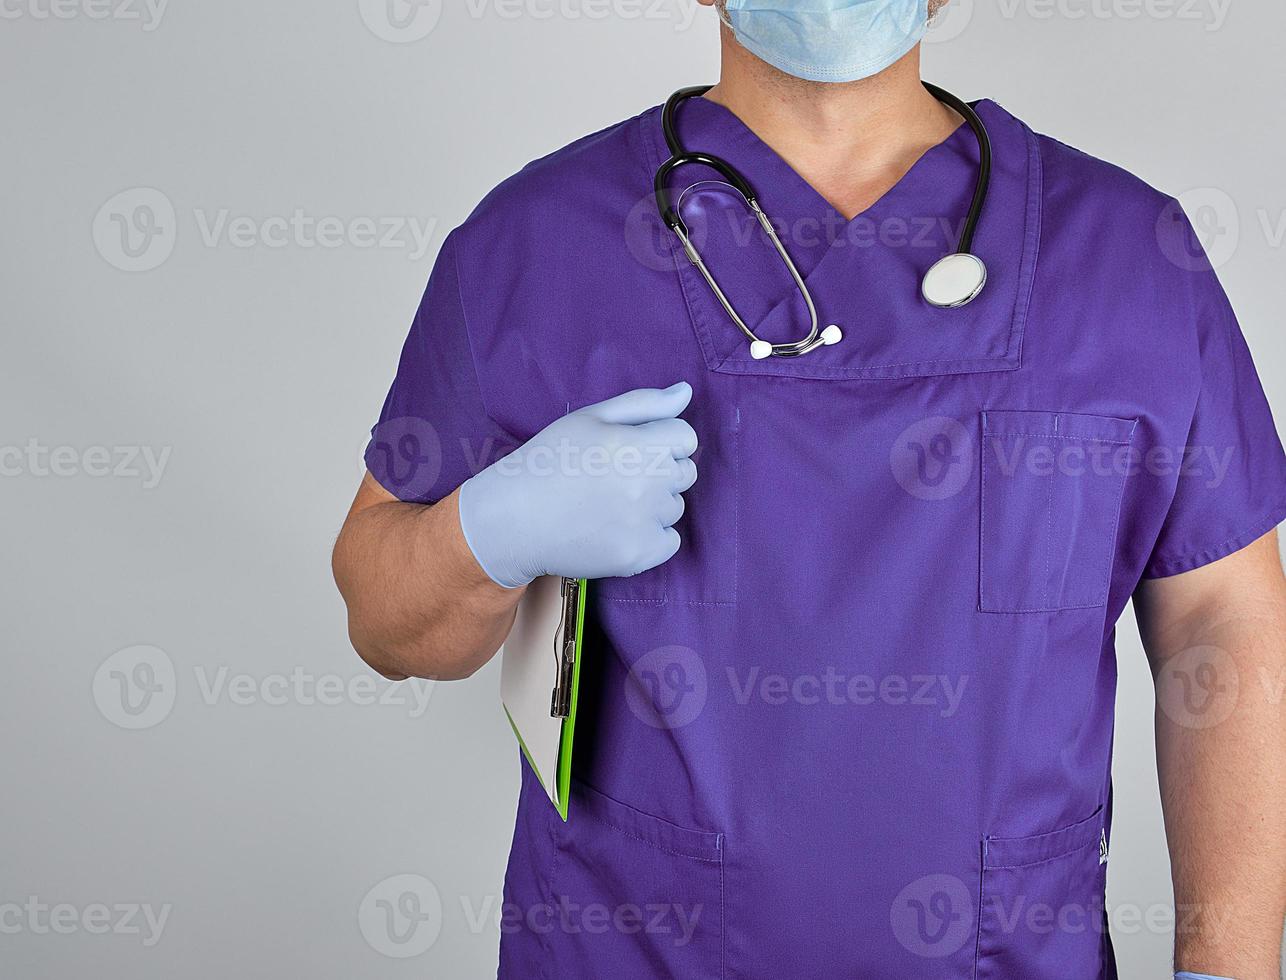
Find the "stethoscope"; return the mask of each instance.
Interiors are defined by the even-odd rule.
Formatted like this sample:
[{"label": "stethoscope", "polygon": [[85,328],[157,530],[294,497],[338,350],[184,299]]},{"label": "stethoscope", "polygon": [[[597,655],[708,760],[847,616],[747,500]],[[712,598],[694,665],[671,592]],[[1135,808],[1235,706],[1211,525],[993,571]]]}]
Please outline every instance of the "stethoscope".
[{"label": "stethoscope", "polygon": [[[662,128],[672,157],[659,168],[655,180],[656,201],[664,223],[677,235],[690,262],[699,270],[725,311],[750,342],[750,353],[754,359],[800,356],[821,347],[839,343],[844,335],[840,327],[833,324],[821,330],[815,302],[803,278],[746,178],[726,160],[708,153],[686,150],[676,130],[677,109],[686,100],[706,94],[713,86],[698,86],[680,89],[665,103]],[[693,242],[687,224],[679,212],[668,184],[674,170],[689,164],[699,164],[715,170],[740,194],[787,268],[806,305],[811,323],[807,337],[792,343],[776,344],[760,339],[746,323],[719,284]],[[925,302],[940,309],[955,309],[971,303],[983,290],[987,281],[987,267],[971,250],[990,187],[992,150],[987,128],[973,107],[944,90],[925,81],[925,89],[964,118],[977,138],[981,155],[977,184],[957,250],[934,263],[922,279],[921,292]]]}]

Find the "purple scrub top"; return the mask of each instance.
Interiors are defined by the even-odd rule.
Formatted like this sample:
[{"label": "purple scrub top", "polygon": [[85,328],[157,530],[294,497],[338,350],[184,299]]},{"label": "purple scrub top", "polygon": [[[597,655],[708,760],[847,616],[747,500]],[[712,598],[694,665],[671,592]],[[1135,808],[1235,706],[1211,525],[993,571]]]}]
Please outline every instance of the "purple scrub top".
[{"label": "purple scrub top", "polygon": [[[630,389],[691,382],[700,474],[680,527],[684,546],[670,563],[632,579],[593,583],[569,823],[563,825],[526,766],[504,895],[500,977],[511,978],[1095,978],[1116,976],[1104,909],[1110,827],[1116,621],[1141,579],[1185,572],[1241,549],[1286,518],[1286,458],[1234,313],[1177,203],[1128,174],[1036,133],[992,101],[977,105],[995,146],[994,186],[974,247],[991,272],[985,293],[960,311],[932,309],[918,294],[923,271],[954,247],[977,175],[978,145],[966,127],[927,153],[883,199],[849,223],[727,109],[696,99],[679,110],[685,144],[728,158],[750,180],[842,343],[796,359],[752,360],[746,342],[655,214],[650,183],[666,152],[657,108],[532,163],[494,191],[443,246],[366,458],[372,473],[399,498],[433,503],[562,414]],[[808,324],[795,287],[740,203],[700,169],[674,175],[702,251],[746,320],[772,342],[798,340]],[[1199,662],[1177,710],[1199,725],[1209,677]]]}]

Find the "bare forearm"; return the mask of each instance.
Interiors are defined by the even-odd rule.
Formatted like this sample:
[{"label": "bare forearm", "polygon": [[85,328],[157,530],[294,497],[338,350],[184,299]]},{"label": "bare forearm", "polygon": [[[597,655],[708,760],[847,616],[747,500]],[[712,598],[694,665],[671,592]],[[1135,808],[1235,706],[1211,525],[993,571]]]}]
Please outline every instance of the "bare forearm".
[{"label": "bare forearm", "polygon": [[1280,728],[1262,708],[1266,703],[1257,691],[1251,691],[1256,707],[1241,706],[1230,719],[1212,731],[1184,729],[1165,716],[1158,719],[1158,753],[1164,810],[1171,854],[1177,918],[1176,968],[1248,980],[1276,980],[1280,975],[1280,945],[1286,860],[1283,849],[1286,800],[1281,773],[1286,770]]},{"label": "bare forearm", "polygon": [[434,506],[385,501],[353,511],[336,544],[333,562],[336,581],[348,607],[350,637],[357,652],[372,667],[389,678],[421,677],[451,680],[468,677],[487,662],[500,647],[511,626],[522,590],[506,590],[495,584],[477,564],[460,530],[456,493]]},{"label": "bare forearm", "polygon": [[[1281,939],[1286,900],[1286,739],[1283,735],[1281,688],[1286,662],[1286,590],[1278,568],[1262,568],[1236,587],[1198,596],[1186,607],[1181,593],[1162,629],[1146,634],[1156,676],[1158,703],[1156,726],[1159,771],[1177,908],[1176,969],[1253,980],[1277,980],[1280,976]],[[1263,549],[1227,561],[1276,562],[1275,549]]]}]

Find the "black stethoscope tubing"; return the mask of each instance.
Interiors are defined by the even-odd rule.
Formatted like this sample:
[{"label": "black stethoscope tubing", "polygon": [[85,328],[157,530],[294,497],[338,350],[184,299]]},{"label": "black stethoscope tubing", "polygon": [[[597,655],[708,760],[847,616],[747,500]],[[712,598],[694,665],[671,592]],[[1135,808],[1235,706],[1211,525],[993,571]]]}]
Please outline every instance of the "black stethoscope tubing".
[{"label": "black stethoscope tubing", "polygon": [[[659,168],[655,178],[655,191],[658,209],[668,228],[687,228],[675,207],[669,181],[671,174],[680,167],[695,164],[707,166],[720,174],[748,201],[757,201],[757,195],[749,182],[731,163],[713,154],[686,150],[677,131],[677,109],[687,99],[703,96],[712,89],[712,84],[680,89],[667,100],[662,117],[664,136],[672,157]],[[985,124],[973,107],[953,94],[928,82],[923,82],[924,87],[937,99],[963,117],[976,137],[979,146],[980,162],[975,190],[956,253],[970,253],[978,225],[984,210],[990,187],[993,161],[992,144]]]},{"label": "black stethoscope tubing", "polygon": [[[751,342],[751,353],[757,360],[770,356],[795,357],[840,341],[843,333],[837,325],[820,331],[816,308],[806,283],[759,203],[756,192],[744,175],[726,160],[711,153],[687,150],[677,132],[677,108],[688,99],[705,95],[714,86],[704,85],[680,89],[667,100],[662,115],[662,128],[671,157],[658,168],[654,183],[656,204],[663,221],[681,241],[689,261],[698,268],[733,321]],[[771,344],[760,339],[743,320],[706,265],[675,202],[669,179],[678,168],[696,164],[714,170],[741,195],[764,229],[791,274],[806,303],[811,321],[810,332],[802,339],[793,343]],[[992,172],[992,144],[985,124],[972,106],[938,86],[922,82],[933,96],[963,117],[975,136],[979,147],[979,166],[975,189],[956,251],[930,268],[922,286],[925,298],[933,305],[948,309],[967,305],[981,292],[987,277],[985,264],[971,252],[989,192]],[[952,269],[945,268],[954,262],[964,270],[964,283],[953,282]],[[945,291],[938,286],[947,282]]]}]

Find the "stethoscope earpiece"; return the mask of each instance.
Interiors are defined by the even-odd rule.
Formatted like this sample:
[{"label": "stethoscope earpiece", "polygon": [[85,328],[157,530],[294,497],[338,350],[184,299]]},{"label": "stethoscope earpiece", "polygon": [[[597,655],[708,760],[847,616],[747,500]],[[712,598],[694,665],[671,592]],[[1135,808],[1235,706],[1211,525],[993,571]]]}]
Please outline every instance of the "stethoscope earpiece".
[{"label": "stethoscope earpiece", "polygon": [[754,360],[763,360],[773,356],[798,356],[820,346],[830,346],[840,343],[843,339],[843,331],[838,325],[832,324],[827,327],[811,340],[807,348],[795,353],[786,353],[769,342],[758,339],[753,340],[750,345],[750,354]]},{"label": "stethoscope earpiece", "polygon": [[983,290],[987,281],[987,268],[981,259],[971,253],[963,252],[949,255],[940,260],[929,269],[922,282],[922,295],[930,305],[943,309],[955,309],[970,304]]}]

